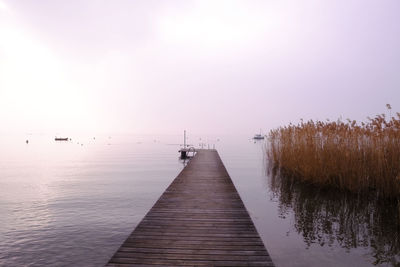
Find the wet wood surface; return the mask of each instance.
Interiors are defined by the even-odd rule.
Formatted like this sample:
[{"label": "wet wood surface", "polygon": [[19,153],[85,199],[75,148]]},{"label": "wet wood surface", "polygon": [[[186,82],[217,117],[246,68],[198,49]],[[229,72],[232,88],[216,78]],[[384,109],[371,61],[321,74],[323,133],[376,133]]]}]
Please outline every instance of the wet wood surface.
[{"label": "wet wood surface", "polygon": [[117,251],[106,266],[274,266],[272,261],[237,191],[216,150],[199,150],[195,156],[166,190],[144,218]]}]

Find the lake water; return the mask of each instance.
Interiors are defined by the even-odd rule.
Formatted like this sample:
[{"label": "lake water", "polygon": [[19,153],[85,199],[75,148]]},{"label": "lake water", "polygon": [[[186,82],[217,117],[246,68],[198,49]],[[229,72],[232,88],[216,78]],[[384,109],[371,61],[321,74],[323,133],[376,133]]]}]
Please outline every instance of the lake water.
[{"label": "lake water", "polygon": [[[54,136],[40,135],[2,136],[0,144],[0,266],[101,266],[105,264],[185,165],[177,158],[182,136],[154,136],[124,135],[74,137],[71,142],[54,142]],[[399,260],[399,220],[397,203],[381,201],[374,198],[359,198],[338,192],[324,191],[309,185],[300,184],[286,178],[267,173],[264,155],[264,142],[255,142],[244,136],[189,136],[189,142],[197,147],[203,144],[215,145],[258,230],[276,266],[372,266],[376,264],[384,266],[396,265]],[[29,138],[29,144],[24,143]]]}]

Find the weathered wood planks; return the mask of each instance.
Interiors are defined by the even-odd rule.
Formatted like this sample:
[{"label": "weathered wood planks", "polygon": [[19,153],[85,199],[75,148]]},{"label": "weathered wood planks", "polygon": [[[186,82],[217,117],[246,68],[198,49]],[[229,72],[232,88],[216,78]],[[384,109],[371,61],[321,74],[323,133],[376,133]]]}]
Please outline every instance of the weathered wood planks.
[{"label": "weathered wood planks", "polygon": [[107,266],[244,266],[274,266],[272,261],[265,248],[244,205],[225,168],[216,150],[199,150],[196,155],[171,184],[136,228],[110,260]]}]

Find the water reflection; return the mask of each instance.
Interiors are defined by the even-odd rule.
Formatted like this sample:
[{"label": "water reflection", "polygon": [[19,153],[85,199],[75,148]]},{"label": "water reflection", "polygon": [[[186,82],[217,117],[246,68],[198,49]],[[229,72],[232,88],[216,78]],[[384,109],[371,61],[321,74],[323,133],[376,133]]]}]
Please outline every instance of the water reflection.
[{"label": "water reflection", "polygon": [[387,264],[399,266],[400,262],[400,234],[399,199],[383,199],[373,192],[367,195],[360,195],[328,188],[323,188],[311,184],[300,182],[278,170],[268,167],[269,184],[275,198],[279,203],[279,210],[280,216],[285,217],[293,213],[294,221],[294,228],[303,238],[307,248],[316,243],[322,246],[340,246],[349,250],[359,247],[369,248],[375,260],[374,264]]},{"label": "water reflection", "polygon": [[184,166],[182,167],[186,167],[189,162],[190,159],[186,158],[187,159],[183,159],[180,157],[178,158],[179,162]]}]

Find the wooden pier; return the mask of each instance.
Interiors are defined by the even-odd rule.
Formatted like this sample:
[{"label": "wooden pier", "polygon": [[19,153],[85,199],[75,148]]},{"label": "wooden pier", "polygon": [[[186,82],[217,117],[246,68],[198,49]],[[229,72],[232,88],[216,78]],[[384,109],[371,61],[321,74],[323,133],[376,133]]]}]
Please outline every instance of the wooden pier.
[{"label": "wooden pier", "polygon": [[239,195],[216,150],[199,150],[195,156],[166,190],[148,213],[114,255],[106,266],[231,266],[274,266],[272,261]]}]

